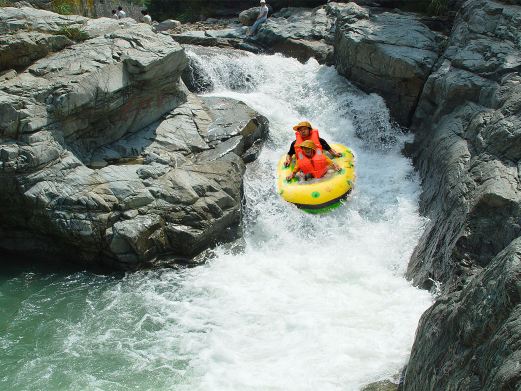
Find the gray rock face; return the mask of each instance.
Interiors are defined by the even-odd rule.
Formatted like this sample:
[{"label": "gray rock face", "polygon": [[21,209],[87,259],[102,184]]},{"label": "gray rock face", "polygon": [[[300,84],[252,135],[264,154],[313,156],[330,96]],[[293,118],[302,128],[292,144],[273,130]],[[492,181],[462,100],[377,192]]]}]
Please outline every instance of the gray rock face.
[{"label": "gray rock face", "polygon": [[59,51],[68,46],[72,45],[73,41],[63,35],[53,35],[40,33],[26,32],[21,32],[16,34],[10,35],[5,34],[0,36],[0,71],[10,69],[21,69],[25,68],[31,64],[36,60],[44,57],[50,53]]},{"label": "gray rock face", "polygon": [[43,10],[24,7],[19,8],[3,7],[0,11],[0,71],[10,69],[22,70],[37,60],[44,57],[53,52],[57,52],[74,43],[120,30],[138,24],[129,18],[120,21],[108,18],[90,19],[74,15],[64,16]]},{"label": "gray rock face", "polygon": [[369,384],[365,386],[360,390],[362,391],[396,391],[398,390],[397,385],[387,380],[383,381],[380,381]]},{"label": "gray rock face", "polygon": [[[245,26],[252,26],[259,16],[260,8],[258,5],[257,7],[253,7],[240,12],[238,18],[240,23]],[[268,16],[270,16],[273,12],[273,8],[268,3]]]},{"label": "gray rock face", "polygon": [[158,23],[156,27],[157,31],[164,31],[168,30],[173,29],[180,26],[181,24],[181,22],[176,20],[170,19],[168,19]]},{"label": "gray rock face", "polygon": [[[240,220],[244,162],[240,157],[267,134],[267,121],[240,102],[210,98],[202,100],[189,93],[179,78],[188,62],[183,49],[167,35],[154,33],[148,25],[140,24],[125,28],[118,24],[116,31],[86,40],[37,61],[19,74],[14,73],[0,85],[0,209],[0,249],[39,258],[55,258],[88,265],[101,264],[131,270],[165,253],[189,258],[218,240],[232,238]],[[102,26],[111,24],[99,19]]]},{"label": "gray rock face", "polygon": [[49,11],[27,7],[0,7],[0,34],[14,34],[21,31],[26,32],[36,32],[52,34],[63,34],[69,31],[78,30],[86,33],[86,38],[90,38],[99,36],[137,24],[137,22],[130,18],[126,18],[121,20],[115,20],[111,18],[104,18],[92,19],[77,15],[61,15]]},{"label": "gray rock face", "polygon": [[244,41],[246,29],[246,27],[240,28],[231,28],[216,30],[194,31],[189,31],[173,35],[173,39],[183,45],[194,45],[210,47],[217,47],[225,49],[233,49],[246,50],[255,53],[261,52],[262,48],[254,43]]},{"label": "gray rock face", "polygon": [[521,340],[521,295],[520,291],[521,269],[521,239],[517,238],[490,262],[488,268],[471,281],[465,290],[443,296],[428,310],[422,316],[405,378],[404,390],[422,391],[429,390],[517,390],[521,385],[520,352],[519,347]]},{"label": "gray rock face", "polygon": [[519,61],[521,53],[518,12],[521,8],[490,1],[472,1],[462,8],[446,50],[435,71],[428,79],[414,117],[413,127],[416,131],[415,160],[424,180],[424,193],[422,197],[422,210],[431,217],[431,223],[412,257],[408,272],[417,284],[426,284],[429,278],[444,282],[451,281],[450,286],[456,284],[457,279],[487,265],[490,259],[521,233],[520,226],[518,161],[521,156],[520,131],[520,88]]},{"label": "gray rock face", "polygon": [[99,18],[93,19],[88,19],[87,21],[80,30],[80,31],[86,35],[86,38],[92,38],[119,31],[120,30],[127,29],[130,27],[137,26],[139,23],[135,20],[131,18],[126,18],[118,20],[106,17]]},{"label": "gray rock face", "polygon": [[13,33],[22,30],[26,31],[49,32],[57,33],[61,31],[65,28],[72,29],[74,28],[79,29],[83,27],[89,19],[78,15],[60,15],[49,11],[27,7],[16,8],[14,7],[2,7],[0,10],[0,34]]},{"label": "gray rock face", "polygon": [[[104,144],[118,138],[127,131],[134,131],[154,121],[173,107],[183,96],[177,85],[178,77],[186,65],[183,49],[167,36],[154,34],[147,25],[138,25],[131,29],[91,39],[54,55],[38,61],[17,77],[3,84],[0,89],[7,96],[24,96],[24,104],[31,107],[31,116],[24,110],[17,110],[19,119],[8,127],[16,133],[9,132],[3,135],[11,136],[34,132],[46,126],[60,132],[65,141],[75,146],[80,152],[84,149],[91,149],[97,144]],[[139,94],[134,93],[138,85],[140,89]],[[0,119],[1,127],[4,119]],[[164,66],[169,63],[170,68]]]},{"label": "gray rock face", "polygon": [[328,12],[329,8],[324,7],[320,7],[312,10],[303,8],[287,8],[283,9],[269,18],[267,22],[261,25],[254,39],[255,42],[276,52],[279,52],[296,58],[302,61],[306,61],[312,57],[316,58],[320,63],[325,63],[331,65],[333,61],[333,32],[335,20],[333,15]]},{"label": "gray rock face", "polygon": [[254,7],[248,9],[241,12],[240,13],[238,17],[241,24],[245,26],[249,26],[253,25],[257,18],[259,14],[259,7]]},{"label": "gray rock face", "polygon": [[338,71],[366,91],[379,93],[386,101],[393,115],[400,124],[408,125],[425,82],[437,59],[442,38],[420,22],[417,17],[409,14],[384,13],[371,15],[368,10],[353,3],[345,5],[336,4],[333,10],[337,15],[335,45],[335,63]]},{"label": "gray rock face", "polygon": [[110,163],[126,161],[150,164],[165,164],[172,167],[177,167],[194,161],[201,162],[215,161],[232,152],[236,155],[243,157],[247,150],[258,140],[263,140],[267,137],[268,125],[267,120],[241,102],[231,99],[212,97],[199,98],[187,93],[187,100],[162,118],[139,131],[128,135],[114,142],[93,150],[86,160],[89,167],[98,166],[104,167]]},{"label": "gray rock face", "polygon": [[431,220],[411,259],[407,274],[416,284],[428,287],[435,281],[441,282],[442,297],[422,316],[408,368],[404,390],[512,390],[520,388],[519,349],[521,330],[518,326],[519,288],[520,281],[519,262],[521,227],[521,189],[518,163],[521,157],[521,77],[520,73],[521,45],[521,7],[494,1],[477,0],[467,2],[460,10],[446,49],[426,83],[413,120],[416,136],[412,151],[423,181],[422,210]]}]

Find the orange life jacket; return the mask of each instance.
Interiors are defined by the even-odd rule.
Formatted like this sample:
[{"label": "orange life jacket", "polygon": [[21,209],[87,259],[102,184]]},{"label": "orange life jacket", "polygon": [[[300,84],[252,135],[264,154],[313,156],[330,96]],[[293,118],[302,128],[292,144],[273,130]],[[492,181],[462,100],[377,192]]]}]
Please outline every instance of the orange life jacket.
[{"label": "orange life jacket", "polygon": [[[312,174],[314,178],[320,178],[325,175],[328,169],[328,164],[326,158],[323,153],[322,147],[319,138],[319,134],[317,129],[312,129],[308,137],[303,138],[297,130],[296,134],[295,151],[298,164],[301,171],[305,174]],[[315,155],[310,159],[304,154],[301,147],[296,147],[306,140],[312,140],[316,146]]]}]

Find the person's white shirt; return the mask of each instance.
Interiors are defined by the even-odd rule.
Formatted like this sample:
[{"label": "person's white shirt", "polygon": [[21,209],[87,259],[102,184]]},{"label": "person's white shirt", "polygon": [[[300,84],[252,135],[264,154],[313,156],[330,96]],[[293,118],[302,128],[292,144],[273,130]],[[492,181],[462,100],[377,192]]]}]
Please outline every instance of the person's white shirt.
[{"label": "person's white shirt", "polygon": [[126,13],[122,10],[119,10],[117,13],[119,19],[125,18],[126,17]]},{"label": "person's white shirt", "polygon": [[259,15],[259,17],[267,17],[269,10],[266,4],[264,2],[264,4],[260,6]]},{"label": "person's white shirt", "polygon": [[144,15],[143,18],[143,22],[148,24],[150,25],[152,24],[152,20],[150,15]]}]

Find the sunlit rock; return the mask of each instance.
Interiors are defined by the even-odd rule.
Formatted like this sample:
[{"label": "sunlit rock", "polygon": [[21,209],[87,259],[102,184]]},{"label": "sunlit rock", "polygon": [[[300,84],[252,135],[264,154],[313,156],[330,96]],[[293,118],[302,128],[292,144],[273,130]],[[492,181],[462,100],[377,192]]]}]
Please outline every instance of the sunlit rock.
[{"label": "sunlit rock", "polygon": [[[88,36],[88,26],[105,34],[90,37],[36,61],[24,71],[13,74],[0,85],[0,184],[3,190],[0,196],[0,249],[22,255],[80,263],[87,266],[97,264],[126,269],[134,269],[164,254],[185,258],[193,256],[219,240],[228,240],[236,237],[241,217],[243,161],[240,156],[257,141],[267,137],[267,120],[243,104],[233,100],[200,99],[189,92],[179,78],[187,64],[184,49],[167,35],[154,33],[146,24],[124,24],[106,19],[85,22],[80,17],[79,22]],[[237,146],[213,155],[203,155],[231,139],[238,140]],[[46,23],[67,23],[72,20],[53,16]]]},{"label": "sunlit rock", "polygon": [[444,53],[426,83],[413,119],[413,128],[416,133],[415,143],[410,149],[423,180],[422,211],[431,219],[413,254],[406,274],[416,285],[438,288],[443,294],[421,320],[408,368],[404,390],[452,389],[498,390],[519,388],[519,343],[521,334],[518,322],[519,287],[521,275],[519,271],[519,237],[521,233],[521,201],[519,163],[521,156],[521,78],[519,71],[521,54],[519,20],[521,6],[492,1],[468,1],[460,10]]},{"label": "sunlit rock", "polygon": [[442,38],[419,21],[418,17],[411,14],[402,14],[386,12],[374,15],[356,4],[351,3],[346,6],[333,10],[337,15],[335,45],[335,64],[338,71],[367,92],[376,92],[384,98],[393,115],[401,124],[408,125],[412,116],[423,87],[438,57]]}]

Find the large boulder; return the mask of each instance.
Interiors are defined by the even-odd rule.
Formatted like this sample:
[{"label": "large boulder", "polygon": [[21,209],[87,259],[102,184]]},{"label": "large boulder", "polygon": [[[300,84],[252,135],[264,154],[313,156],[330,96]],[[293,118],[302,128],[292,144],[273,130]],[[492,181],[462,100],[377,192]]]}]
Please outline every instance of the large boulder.
[{"label": "large boulder", "polygon": [[521,64],[521,37],[518,14],[521,8],[492,1],[470,1],[462,8],[444,54],[426,84],[413,120],[413,128],[416,132],[413,155],[424,182],[421,208],[432,219],[412,257],[408,273],[415,283],[428,286],[430,280],[450,282],[446,288],[454,288],[457,281],[487,265],[490,259],[521,233],[519,220],[521,216],[518,168],[517,163],[521,157],[521,120],[519,112],[521,105],[521,76],[518,69]]},{"label": "large boulder", "polygon": [[216,47],[228,49],[234,48],[235,49],[245,50],[256,53],[260,52],[262,48],[255,44],[249,43],[244,41],[246,28],[235,28],[231,27],[225,29],[188,31],[174,34],[172,36],[174,40],[184,45],[194,45],[210,47]]},{"label": "large boulder", "polygon": [[440,297],[433,306],[423,314],[406,373],[403,389],[409,391],[442,390],[518,390],[521,386],[521,352],[519,348],[521,341],[521,239],[517,238],[492,260],[488,268],[471,282],[464,291],[459,291]]},{"label": "large boulder", "polygon": [[0,11],[0,71],[10,69],[23,70],[37,60],[44,57],[53,52],[57,52],[74,43],[120,30],[136,24],[134,20],[127,18],[121,21],[107,18],[90,19],[75,15],[59,15],[49,11],[24,7],[19,8],[3,7]]},{"label": "large boulder", "polygon": [[241,12],[240,13],[238,18],[240,23],[245,26],[249,26],[253,25],[257,18],[259,14],[259,7],[254,7],[248,9]]},{"label": "large boulder", "polygon": [[150,26],[140,24],[135,27],[85,41],[56,54],[40,60],[31,66],[17,78],[0,85],[0,91],[10,96],[24,96],[25,106],[34,107],[29,113],[20,109],[15,133],[5,133],[4,137],[32,133],[45,127],[51,127],[62,134],[63,138],[81,151],[115,140],[128,131],[135,131],[156,120],[176,105],[183,96],[177,85],[179,77],[187,62],[183,49],[168,36],[152,33]]},{"label": "large boulder", "polygon": [[61,15],[49,11],[27,7],[0,7],[0,34],[14,34],[17,32],[37,32],[58,35],[62,35],[73,34],[79,32],[83,32],[83,39],[93,38],[99,36],[119,30],[124,29],[137,24],[135,20],[128,18],[117,20],[105,17],[93,19],[77,15]]},{"label": "large boulder", "polygon": [[254,38],[254,42],[272,50],[290,56],[294,57],[302,61],[306,61],[310,58],[314,57],[321,63],[325,63],[329,65],[333,64],[333,34],[335,22],[334,15],[331,15],[326,7],[320,7],[315,9],[297,8],[286,8],[281,10],[268,19],[266,23],[262,24]]},{"label": "large boulder", "polygon": [[49,11],[26,7],[17,8],[15,7],[0,7],[0,34],[4,34],[13,33],[17,31],[23,31],[55,33],[59,33],[66,29],[80,29],[86,24],[89,19],[85,17],[76,15],[61,15]]},{"label": "large boulder", "polygon": [[34,32],[20,32],[16,34],[4,34],[0,35],[0,71],[10,69],[24,69],[38,59],[45,57],[50,53],[59,51],[75,43],[65,35],[57,35]]},{"label": "large boulder", "polygon": [[519,291],[521,280],[519,265],[521,226],[521,192],[518,162],[521,158],[521,18],[521,7],[495,1],[476,0],[465,3],[458,15],[445,51],[426,83],[413,119],[415,142],[410,149],[423,181],[421,209],[430,221],[412,256],[407,273],[415,284],[428,288],[435,284],[443,294],[421,319],[407,372],[405,390],[495,390],[520,388],[519,354],[520,330],[518,323]]},{"label": "large boulder", "polygon": [[[245,26],[250,26],[254,24],[257,19],[259,15],[260,7],[254,7],[243,11],[239,13],[239,14],[238,18],[240,23]],[[268,15],[271,15],[273,13],[273,9],[270,4],[268,6]]]},{"label": "large boulder", "polygon": [[154,33],[149,25],[139,24],[83,41],[37,61],[24,71],[11,77],[0,85],[0,211],[0,250],[45,259],[57,259],[89,265],[99,264],[126,269],[136,268],[164,254],[187,258],[218,241],[233,238],[240,223],[244,161],[252,158],[249,150],[267,135],[267,120],[240,102],[210,98],[200,99],[188,92],[179,78],[188,63],[184,50],[167,35]]},{"label": "large boulder", "polygon": [[51,0],[7,0],[7,3],[19,8],[24,7],[29,7],[37,9],[40,9],[65,13],[69,13],[87,16],[91,17],[95,15],[95,3],[92,1],[69,1],[67,2]]},{"label": "large boulder", "polygon": [[171,19],[167,19],[157,24],[155,27],[157,31],[164,31],[177,28],[178,27],[181,25],[181,22],[176,20]]},{"label": "large boulder", "polygon": [[438,57],[443,38],[423,24],[416,15],[385,12],[373,15],[368,10],[354,3],[344,5],[336,5],[334,11],[337,15],[334,49],[335,64],[338,71],[367,92],[376,92],[384,98],[394,118],[403,125],[409,124],[424,84]]}]

